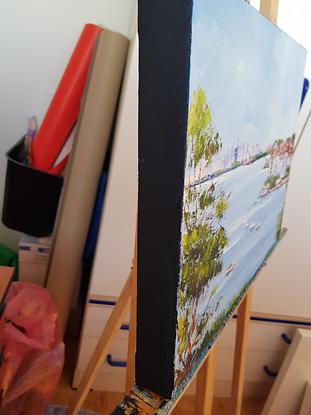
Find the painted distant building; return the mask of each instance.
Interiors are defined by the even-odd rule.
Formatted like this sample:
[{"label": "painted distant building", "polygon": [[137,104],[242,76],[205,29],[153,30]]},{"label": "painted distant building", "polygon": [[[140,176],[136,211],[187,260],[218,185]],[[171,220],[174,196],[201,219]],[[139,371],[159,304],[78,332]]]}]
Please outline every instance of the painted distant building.
[{"label": "painted distant building", "polygon": [[228,168],[237,163],[247,164],[253,161],[253,158],[261,152],[261,147],[257,144],[251,144],[239,143],[232,145],[232,144],[228,146],[227,154],[226,159],[226,167]]},{"label": "painted distant building", "polygon": [[261,152],[260,146],[257,144],[252,144],[240,143],[239,141],[235,144],[229,144],[224,152],[221,153],[222,156],[219,158],[215,158],[204,170],[204,176],[208,175],[223,171],[232,167],[238,163],[241,164],[248,164],[252,162],[255,156]]},{"label": "painted distant building", "polygon": [[231,164],[234,164],[238,162],[239,149],[239,145],[237,145],[233,147],[233,163]]},{"label": "painted distant building", "polygon": [[278,176],[283,177],[286,173],[287,169],[289,169],[292,156],[294,152],[294,138],[290,138],[286,140],[279,140],[275,142],[271,148],[270,152],[269,165],[269,176]]}]

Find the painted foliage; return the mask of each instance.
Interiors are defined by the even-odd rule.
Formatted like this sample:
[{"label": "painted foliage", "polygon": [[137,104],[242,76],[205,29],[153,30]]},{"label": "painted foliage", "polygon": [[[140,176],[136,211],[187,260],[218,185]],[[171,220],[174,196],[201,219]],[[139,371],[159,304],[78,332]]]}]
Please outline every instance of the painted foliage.
[{"label": "painted foliage", "polygon": [[136,373],[137,384],[167,398],[174,398],[190,380],[194,372],[237,305],[279,239],[287,185],[294,148],[294,136],[302,89],[305,58],[305,50],[243,0],[151,0],[139,3],[140,61],[139,68],[139,160],[138,247],[138,311]]}]

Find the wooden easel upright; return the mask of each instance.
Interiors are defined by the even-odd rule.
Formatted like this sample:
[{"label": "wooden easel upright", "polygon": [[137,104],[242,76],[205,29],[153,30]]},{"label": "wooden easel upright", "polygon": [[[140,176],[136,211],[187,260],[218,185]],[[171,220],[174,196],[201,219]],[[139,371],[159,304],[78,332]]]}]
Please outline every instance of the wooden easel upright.
[{"label": "wooden easel upright", "polygon": [[[130,308],[130,323],[126,381],[126,392],[129,393],[135,382],[135,361],[136,339],[136,310],[137,256],[137,237],[136,239],[133,266],[116,305],[109,318],[80,382],[79,386],[70,403],[67,415],[78,415],[88,393],[92,386],[99,368],[103,363],[109,351],[115,336],[123,322],[127,312]],[[237,308],[237,325],[231,399],[231,415],[241,415],[245,372],[248,336],[252,293],[252,285]],[[197,382],[196,398],[198,415],[212,415],[212,410],[215,375],[215,366],[217,354],[217,340],[208,354],[196,372]],[[278,12],[278,0],[260,0],[260,12],[276,25]],[[169,412],[173,413],[178,402],[186,391],[185,389]],[[152,415],[157,413],[157,409],[152,410],[145,411],[146,415]],[[143,407],[146,402],[142,402]]]}]

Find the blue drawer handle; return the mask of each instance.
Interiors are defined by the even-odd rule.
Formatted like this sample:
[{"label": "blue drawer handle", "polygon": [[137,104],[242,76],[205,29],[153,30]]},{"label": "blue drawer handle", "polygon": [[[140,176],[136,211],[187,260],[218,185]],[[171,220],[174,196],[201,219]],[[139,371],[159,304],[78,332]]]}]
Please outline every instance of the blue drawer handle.
[{"label": "blue drawer handle", "polygon": [[276,378],[278,374],[278,372],[273,371],[270,369],[269,368],[266,364],[263,368],[264,372],[270,377]]},{"label": "blue drawer handle", "polygon": [[121,330],[128,331],[129,329],[129,325],[127,324],[122,324],[120,328]]},{"label": "blue drawer handle", "polygon": [[107,361],[110,366],[117,367],[125,367],[127,366],[127,362],[121,361],[114,361],[111,354],[108,354],[107,357]]},{"label": "blue drawer handle", "polygon": [[286,333],[282,333],[281,336],[281,337],[284,341],[286,344],[291,345],[292,341],[287,335]]}]

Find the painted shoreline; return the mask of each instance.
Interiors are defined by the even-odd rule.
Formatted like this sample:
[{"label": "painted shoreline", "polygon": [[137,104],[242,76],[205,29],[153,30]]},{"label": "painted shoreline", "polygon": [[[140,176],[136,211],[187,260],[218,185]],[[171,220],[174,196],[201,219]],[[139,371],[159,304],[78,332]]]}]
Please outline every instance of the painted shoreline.
[{"label": "painted shoreline", "polygon": [[277,185],[272,188],[268,190],[269,189],[263,189],[263,190],[259,196],[258,200],[259,199],[263,198],[268,195],[280,188],[284,185],[288,183],[289,179],[288,175],[285,179],[281,180],[281,182],[277,184]]},{"label": "painted shoreline", "polygon": [[190,188],[195,187],[202,184],[214,179],[218,178],[218,177],[234,170],[240,167],[243,167],[248,166],[255,163],[261,159],[261,158],[265,157],[269,154],[267,153],[263,153],[250,162],[251,163],[244,164],[240,162],[235,165],[223,170],[210,174],[206,176],[202,179],[196,181],[187,186],[188,187]]}]

